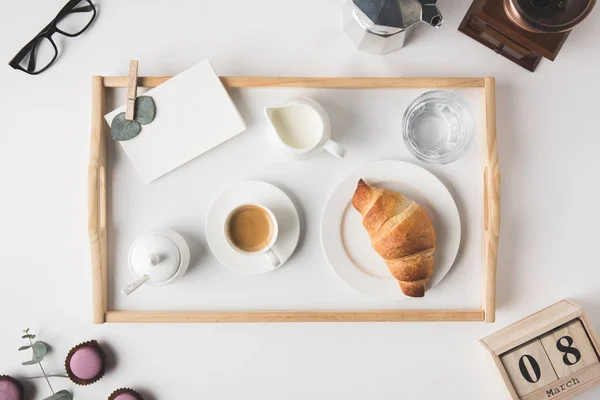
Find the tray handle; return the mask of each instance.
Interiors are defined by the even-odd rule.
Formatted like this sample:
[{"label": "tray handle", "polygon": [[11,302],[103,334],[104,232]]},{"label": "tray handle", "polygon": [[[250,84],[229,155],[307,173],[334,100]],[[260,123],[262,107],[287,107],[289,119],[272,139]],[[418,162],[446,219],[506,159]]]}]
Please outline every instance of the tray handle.
[{"label": "tray handle", "polygon": [[484,143],[483,212],[483,234],[484,238],[483,249],[483,307],[486,322],[495,322],[497,253],[499,241],[500,225],[500,173],[498,157],[496,134],[496,119],[495,78],[485,78],[484,92],[485,96],[486,130]]},{"label": "tray handle", "polygon": [[92,118],[90,150],[88,172],[88,231],[90,246],[92,268],[93,296],[93,322],[98,325],[105,322],[106,313],[108,309],[107,298],[107,238],[106,181],[106,151],[103,130],[105,125],[104,118],[104,95],[103,78],[95,75],[92,79]]}]

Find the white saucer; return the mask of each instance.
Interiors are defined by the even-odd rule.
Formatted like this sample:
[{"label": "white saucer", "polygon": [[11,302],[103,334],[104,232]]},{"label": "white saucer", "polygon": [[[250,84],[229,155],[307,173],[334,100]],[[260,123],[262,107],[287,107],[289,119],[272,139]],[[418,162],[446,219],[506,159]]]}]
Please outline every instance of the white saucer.
[{"label": "white saucer", "polygon": [[449,191],[433,174],[416,165],[399,161],[382,161],[368,164],[347,178],[335,189],[326,203],[321,222],[321,241],[324,253],[335,274],[349,286],[363,294],[388,299],[406,299],[397,282],[392,276],[383,260],[372,247],[369,236],[362,225],[361,215],[353,208],[351,201],[359,179],[364,179],[368,184],[397,191],[421,205],[429,215],[435,228],[437,239],[434,274],[428,283],[427,290],[439,283],[451,268],[458,252],[461,236],[461,225],[457,207]]},{"label": "white saucer", "polygon": [[225,190],[213,203],[208,213],[206,221],[206,236],[208,244],[213,254],[221,264],[232,270],[245,275],[258,274],[269,272],[275,270],[265,255],[250,256],[237,253],[228,245],[224,232],[224,224],[230,211],[241,204],[254,203],[262,204],[273,212],[279,224],[279,236],[273,248],[281,262],[280,268],[292,255],[298,243],[300,232],[300,224],[298,212],[290,198],[280,189],[268,183],[255,181],[239,183]]}]

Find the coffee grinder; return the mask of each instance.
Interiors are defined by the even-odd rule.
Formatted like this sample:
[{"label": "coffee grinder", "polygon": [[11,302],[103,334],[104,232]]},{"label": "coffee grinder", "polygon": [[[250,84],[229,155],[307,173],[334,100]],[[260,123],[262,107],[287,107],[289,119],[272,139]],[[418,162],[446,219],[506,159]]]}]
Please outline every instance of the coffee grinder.
[{"label": "coffee grinder", "polygon": [[542,57],[554,61],[572,29],[580,23],[589,15],[597,0],[474,0],[466,15],[460,25],[459,30],[519,65],[533,72],[536,68]]}]

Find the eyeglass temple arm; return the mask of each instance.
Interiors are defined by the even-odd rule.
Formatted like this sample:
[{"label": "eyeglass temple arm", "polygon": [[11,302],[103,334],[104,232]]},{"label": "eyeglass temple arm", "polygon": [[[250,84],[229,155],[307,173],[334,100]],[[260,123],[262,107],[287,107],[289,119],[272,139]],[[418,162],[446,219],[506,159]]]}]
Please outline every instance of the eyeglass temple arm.
[{"label": "eyeglass temple arm", "polygon": [[94,7],[90,5],[86,5],[88,6],[84,6],[72,9],[73,10],[70,10],[71,13],[82,12],[86,12],[93,11],[94,9]]},{"label": "eyeglass temple arm", "polygon": [[35,58],[37,47],[37,43],[35,43],[32,47],[31,54],[30,52],[28,64],[27,68],[28,72],[32,72],[35,71],[36,62]]}]

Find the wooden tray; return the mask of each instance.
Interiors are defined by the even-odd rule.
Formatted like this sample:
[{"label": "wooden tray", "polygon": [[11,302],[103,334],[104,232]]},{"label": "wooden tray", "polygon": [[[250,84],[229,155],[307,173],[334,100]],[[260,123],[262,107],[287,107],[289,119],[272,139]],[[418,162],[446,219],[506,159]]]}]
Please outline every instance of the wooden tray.
[{"label": "wooden tray", "polygon": [[[482,299],[481,308],[475,309],[437,310],[355,310],[327,311],[323,310],[259,311],[111,311],[108,307],[107,193],[106,142],[105,101],[108,88],[127,88],[127,76],[113,77],[93,76],[92,81],[92,117],[91,144],[88,177],[89,182],[88,203],[89,212],[88,220],[92,267],[93,297],[93,323],[98,324],[109,322],[130,323],[134,322],[153,323],[212,322],[374,322],[397,321],[476,321],[495,322],[496,267],[500,222],[500,179],[496,141],[495,94],[495,78],[304,78],[282,77],[221,77],[223,84],[228,88],[285,87],[331,89],[382,89],[386,88],[403,89],[428,88],[451,89],[482,89],[486,121],[483,141],[483,206]],[[152,88],[166,81],[171,77],[139,77],[138,86]]]}]

